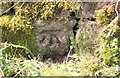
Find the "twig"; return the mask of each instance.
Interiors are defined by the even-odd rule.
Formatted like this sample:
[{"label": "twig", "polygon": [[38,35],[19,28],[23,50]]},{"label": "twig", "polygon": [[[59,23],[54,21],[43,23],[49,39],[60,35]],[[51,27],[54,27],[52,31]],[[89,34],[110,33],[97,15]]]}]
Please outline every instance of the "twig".
[{"label": "twig", "polygon": [[70,47],[70,49],[67,55],[65,62],[66,64],[68,61],[68,59],[73,48],[74,47]]},{"label": "twig", "polygon": [[18,76],[28,65],[26,66],[17,73],[14,77]]},{"label": "twig", "polygon": [[3,14],[7,12],[11,9],[18,4],[18,3],[14,5],[9,8],[3,12],[2,13],[1,15],[0,13],[0,16]]},{"label": "twig", "polygon": [[106,38],[108,38],[112,32],[112,30],[110,30],[107,35]]},{"label": "twig", "polygon": [[20,7],[19,9],[11,20],[10,22],[12,22],[21,9],[22,7],[25,3],[23,3]]},{"label": "twig", "polygon": [[117,16],[119,15],[118,10],[117,10],[120,0],[118,0],[116,4],[115,9]]},{"label": "twig", "polygon": [[111,26],[115,25],[118,21],[119,18],[120,20],[120,14],[118,12],[117,7],[118,9],[118,4],[120,0],[118,0],[116,4],[115,9],[117,15],[115,19],[113,20],[112,21],[107,27],[103,29],[101,33],[100,32],[100,37],[105,30],[106,32],[106,29],[107,29]]},{"label": "twig", "polygon": [[4,76],[4,74],[1,68],[0,69],[0,78]]},{"label": "twig", "polygon": [[106,28],[104,28],[100,34],[100,36],[101,36],[103,32],[111,26],[113,26],[116,22],[117,24],[117,22],[120,17],[120,15],[118,15]]},{"label": "twig", "polygon": [[1,52],[5,49],[11,46],[12,45],[9,45],[5,47],[1,49],[0,48],[0,52]]}]

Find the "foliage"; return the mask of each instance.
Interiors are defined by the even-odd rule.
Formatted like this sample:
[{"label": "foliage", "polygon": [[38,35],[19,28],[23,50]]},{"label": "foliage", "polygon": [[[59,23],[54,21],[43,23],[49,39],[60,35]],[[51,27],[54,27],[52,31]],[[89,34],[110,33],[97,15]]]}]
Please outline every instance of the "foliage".
[{"label": "foliage", "polygon": [[[32,29],[32,26],[30,24],[32,23],[28,21],[27,22],[26,19],[21,16],[16,15],[16,16],[14,19],[12,16],[8,15],[4,16],[3,15],[0,19],[0,21],[3,21],[1,22],[0,23],[1,26],[8,28],[6,29],[11,29],[11,31],[23,30]],[[13,23],[13,21],[14,21],[14,22]],[[26,25],[25,23],[26,22]]]},{"label": "foliage", "polygon": [[[0,60],[2,71],[3,71],[5,76],[15,77],[16,76],[116,76],[115,65],[120,63],[119,58],[120,60],[119,51],[120,41],[119,34],[120,28],[117,26],[112,26],[105,31],[103,33],[99,38],[99,48],[96,48],[94,42],[97,34],[94,27],[91,23],[87,22],[89,24],[83,24],[79,23],[79,28],[75,37],[71,36],[70,38],[72,46],[75,50],[76,54],[72,54],[74,55],[68,57],[69,59],[67,63],[61,63],[63,64],[50,62],[51,63],[37,61],[34,57],[34,59],[28,59],[24,58],[25,53],[27,55],[32,54],[30,50],[27,48],[34,48],[36,51],[35,40],[35,33],[34,29],[33,24],[36,23],[40,24],[41,22],[42,21],[51,19],[58,15],[63,11],[70,11],[68,12],[79,10],[80,6],[80,3],[60,2],[27,2],[23,3],[21,2],[19,3],[15,3],[14,10],[15,8],[16,15],[12,16],[13,15],[5,15],[1,17],[0,18],[0,24],[3,28],[3,42],[8,41],[8,42],[12,42],[13,44],[4,43],[4,45],[2,49],[1,50],[3,54],[0,54],[0,58],[3,57],[3,58],[4,59]],[[96,11],[96,20],[98,24],[106,25],[111,22],[112,18],[113,15],[114,17],[114,11],[113,7],[110,7],[106,6]],[[2,2],[5,7],[3,7],[0,10],[4,11],[9,8],[11,3],[6,2]],[[65,14],[63,17],[59,18],[60,19],[67,19]],[[23,55],[19,54],[23,52]],[[93,56],[94,52],[96,56]],[[15,44],[20,44],[18,45],[13,45]],[[23,45],[25,46],[20,46]],[[19,56],[20,58],[17,57]]]},{"label": "foliage", "polygon": [[119,46],[118,48],[119,41],[119,37],[115,37],[115,34],[118,30],[119,32],[119,27],[117,26],[112,26],[104,32],[99,38],[100,42],[100,43],[99,47],[100,45],[99,50],[98,48],[96,52],[99,52],[95,54],[98,54],[96,55],[102,58],[103,59],[103,63],[108,64],[106,65],[119,64],[119,58],[120,60],[119,53]]},{"label": "foliage", "polygon": [[44,67],[43,69],[43,64],[44,63],[33,60],[25,60],[23,61],[22,59],[18,58],[12,58],[12,59],[8,61],[5,65],[5,66],[2,67],[3,71],[6,77],[7,76],[11,77],[16,76],[38,76],[39,75],[40,76],[43,71]]},{"label": "foliage", "polygon": [[[103,6],[103,7],[97,10],[96,11],[96,22],[99,24],[107,25],[108,24],[112,21],[114,16],[115,16],[115,12],[113,7],[111,6]],[[103,19],[103,17],[104,17],[104,18]]]},{"label": "foliage", "polygon": [[71,36],[70,40],[71,38],[71,42],[75,49],[75,53],[81,55],[85,53],[90,53],[94,52],[95,48],[95,39],[97,35],[97,32],[95,30],[97,29],[95,27],[97,26],[93,23],[89,23],[88,21],[88,24],[80,23],[80,21],[78,26],[79,28],[77,31],[75,38],[72,38]]},{"label": "foliage", "polygon": [[0,50],[2,53],[2,57],[8,59],[14,57],[16,57],[20,54],[18,53],[19,51],[20,48],[22,51],[22,49],[26,50],[27,53],[33,57],[34,57],[34,56],[31,51],[27,48],[23,46],[19,45],[10,44],[6,42],[4,43],[2,43],[2,48]]},{"label": "foliage", "polygon": [[116,76],[117,75],[115,70],[115,66],[107,67],[103,66],[103,68],[102,69],[96,72],[96,75],[99,71],[99,74],[101,74],[101,76]]},{"label": "foliage", "polygon": [[[76,54],[72,54],[74,55],[69,56],[69,59],[67,63],[60,63],[62,64],[58,63],[49,62],[45,61],[47,62],[42,62],[38,61],[35,59],[31,59],[27,60],[23,58],[12,57],[6,58],[9,56],[4,53],[3,54],[2,64],[1,67],[3,72],[5,76],[13,77],[26,76],[112,76],[117,74],[115,74],[116,70],[115,72],[115,67],[112,67],[106,66],[102,63],[101,59],[92,55],[88,53],[87,53],[83,55],[79,56]],[[8,52],[4,49],[6,49],[11,46],[18,48],[21,48],[25,49],[29,51],[26,47],[12,44],[4,43],[4,48],[1,49],[1,51],[3,51]],[[109,73],[105,71],[109,71],[111,73]]]},{"label": "foliage", "polygon": [[[71,56],[68,58],[72,58],[66,63],[61,63],[63,64],[56,63],[52,63],[52,62],[49,64],[45,62],[44,63],[36,60],[35,59],[27,60],[19,58],[12,58],[8,60],[9,59],[3,60],[6,61],[2,67],[5,77],[6,76],[12,77],[19,76],[17,77],[22,76],[111,76],[116,75],[115,72],[115,68],[113,67],[106,67],[101,63],[101,59],[96,57],[89,54],[87,54],[83,56],[78,56],[75,54]],[[109,71],[111,73],[108,73]],[[108,72],[106,72],[107,70]]]},{"label": "foliage", "polygon": [[[63,2],[19,2],[17,3],[18,2],[14,3],[14,7],[13,8],[15,11],[15,15],[8,14],[6,15],[1,16],[0,19],[1,23],[0,21],[0,27],[1,25],[3,28],[2,34],[3,32],[2,38],[2,42],[6,42],[6,41],[10,42],[14,44],[20,44],[25,46],[29,48],[32,52],[36,53],[38,52],[37,48],[38,48],[36,41],[36,30],[35,32],[36,28],[35,27],[39,26],[39,25],[42,21],[51,19],[56,18],[57,18],[56,16],[61,17],[57,19],[59,19],[59,20],[63,19],[67,19],[68,15],[69,17],[69,12],[73,11],[77,11],[81,7],[80,4],[80,3]],[[3,12],[7,10],[11,7],[11,2],[1,2],[3,7],[4,5],[5,7],[0,8],[2,11]],[[61,14],[63,11],[68,11],[68,13],[62,16],[60,16]]]},{"label": "foliage", "polygon": [[[70,60],[69,63],[73,64],[74,63],[75,63],[75,66],[74,66],[77,70],[80,69],[78,70],[80,71],[75,71],[78,72],[80,76],[94,76],[96,71],[97,71],[102,68],[101,59],[94,56],[88,53],[86,54],[84,54],[80,56],[78,56],[75,54],[72,56],[70,56],[76,60],[74,61],[75,60]],[[72,62],[73,62],[73,63],[72,63]]]},{"label": "foliage", "polygon": [[[8,15],[7,16],[5,15],[1,17],[3,18],[0,18],[1,21],[2,19],[2,22],[0,24],[2,26],[4,26],[8,28],[11,28],[11,30],[24,30],[34,28],[32,27],[32,23],[34,23],[34,22],[39,20],[43,21],[41,20],[46,20],[50,18],[53,18],[56,14],[60,14],[62,11],[66,10],[70,11],[70,12],[75,10],[79,10],[80,6],[80,3],[76,3],[64,2],[23,2],[25,3],[19,2],[21,3],[17,3],[13,4],[17,6],[14,6],[15,12],[17,12],[16,15],[12,16]],[[6,5],[11,4],[8,2],[9,3],[4,3],[4,2],[1,4]],[[7,8],[3,8],[1,9],[5,9]],[[64,16],[63,17],[64,19]]]},{"label": "foliage", "polygon": [[[97,56],[103,59],[103,63],[112,66],[110,65],[119,64],[120,61],[118,60],[120,59],[119,54],[119,36],[120,38],[119,34],[118,36],[120,29],[117,25],[117,23],[114,23],[114,25],[109,27],[110,28],[107,28],[103,33],[102,31],[102,35],[100,32],[100,35],[98,39],[99,41],[99,48],[95,50],[97,51],[95,52]],[[96,11],[96,21],[100,26],[100,24],[105,25],[103,28],[107,27],[105,26],[107,25],[112,21],[115,16],[115,10],[114,8],[116,7],[108,5],[104,7],[103,7]]]}]

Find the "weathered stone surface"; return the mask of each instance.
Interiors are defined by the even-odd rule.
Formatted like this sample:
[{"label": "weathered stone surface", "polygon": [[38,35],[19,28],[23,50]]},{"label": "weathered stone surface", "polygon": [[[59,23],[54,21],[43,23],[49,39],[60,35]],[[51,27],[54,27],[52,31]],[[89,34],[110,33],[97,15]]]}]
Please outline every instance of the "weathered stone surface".
[{"label": "weathered stone surface", "polygon": [[88,18],[93,17],[96,15],[94,14],[98,4],[97,2],[84,2],[82,3],[83,9],[83,14],[84,18]]},{"label": "weathered stone surface", "polygon": [[53,20],[43,21],[42,24],[41,22],[39,26],[37,26],[37,39],[38,53],[36,54],[40,54],[42,55],[47,57],[45,58],[50,58],[48,57],[54,58],[59,55],[63,55],[67,53],[69,51],[70,41],[69,43],[69,38],[72,27],[76,21],[76,20],[73,19],[69,20],[63,20],[51,19]]},{"label": "weathered stone surface", "polygon": [[79,28],[77,31],[75,38],[75,43],[76,41],[75,46],[75,52],[81,55],[81,54],[88,53],[94,53],[95,47],[96,43],[97,45],[96,38],[97,38],[99,33],[98,34],[98,29],[100,28],[98,28],[96,23],[94,22],[89,21],[83,22],[80,21],[79,26],[78,24]]}]

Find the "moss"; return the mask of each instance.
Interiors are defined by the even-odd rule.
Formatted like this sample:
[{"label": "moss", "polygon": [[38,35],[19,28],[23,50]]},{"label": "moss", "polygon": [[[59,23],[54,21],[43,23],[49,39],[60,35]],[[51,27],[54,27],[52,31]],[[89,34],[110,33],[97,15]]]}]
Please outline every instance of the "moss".
[{"label": "moss", "polygon": [[[22,2],[18,3],[14,3],[15,6],[13,8],[15,11],[16,15],[12,15],[14,16],[8,14],[1,17],[0,18],[0,26],[4,27],[3,28],[3,32],[2,30],[3,34],[2,39],[3,42],[7,41],[12,43],[15,44],[20,44],[29,48],[33,51],[35,52],[33,53],[37,52],[36,37],[36,31],[34,31],[34,27],[33,25],[35,22],[36,21],[40,23],[45,20],[49,20],[50,19],[55,18],[56,15],[61,15],[59,14],[63,12],[61,11],[70,11],[68,12],[79,10],[80,6],[80,3],[61,2],[23,2],[25,3]],[[7,6],[0,8],[4,11],[7,10],[10,6],[11,2],[2,2],[2,5]],[[65,15],[60,18],[57,19],[66,19],[67,16]]]},{"label": "moss", "polygon": [[114,15],[115,12],[113,8],[114,7],[107,6],[105,6],[100,9],[96,10],[96,22],[99,24],[107,25],[108,24],[111,22],[115,14]]},{"label": "moss", "polygon": [[[12,31],[18,31],[16,30],[20,31],[18,30],[25,31],[30,30],[34,27],[31,25],[35,22],[34,21],[40,20],[41,23],[43,20],[47,20],[51,18],[55,18],[53,17],[58,14],[59,15],[62,11],[67,10],[70,12],[74,10],[79,10],[80,6],[80,3],[76,3],[75,5],[75,3],[65,2],[23,2],[25,3],[19,2],[21,3],[14,3],[15,6],[13,8],[15,9],[16,15],[12,16],[8,14],[9,15],[5,15],[0,18],[0,22],[1,20],[0,25],[0,26],[5,27],[8,29],[10,29]],[[11,4],[11,2],[2,2],[2,5],[7,6]],[[3,10],[6,9],[6,7],[4,8],[4,7],[2,8]],[[8,7],[7,8],[8,10]],[[63,17],[64,19],[64,16]]]},{"label": "moss", "polygon": [[71,36],[72,45],[73,44],[75,49],[75,53],[81,55],[85,53],[93,53],[95,49],[94,45],[95,46],[94,44],[96,35],[97,37],[97,33],[95,33],[94,28],[95,30],[94,26],[95,27],[94,25],[96,24],[89,24],[91,23],[86,24],[82,23],[79,23],[78,27],[79,25],[79,29],[78,29],[76,34],[75,39],[74,38],[73,40]]},{"label": "moss", "polygon": [[[120,58],[118,53],[119,51],[119,45],[118,47],[119,43],[119,37],[115,37],[116,32],[120,31],[120,28],[117,26],[112,26],[106,30],[99,38],[99,43],[100,41],[99,47],[96,52],[99,52],[95,54],[98,54],[96,55],[103,59],[103,63],[108,65],[119,64],[120,61],[119,60]],[[111,30],[111,34],[110,32]]]}]

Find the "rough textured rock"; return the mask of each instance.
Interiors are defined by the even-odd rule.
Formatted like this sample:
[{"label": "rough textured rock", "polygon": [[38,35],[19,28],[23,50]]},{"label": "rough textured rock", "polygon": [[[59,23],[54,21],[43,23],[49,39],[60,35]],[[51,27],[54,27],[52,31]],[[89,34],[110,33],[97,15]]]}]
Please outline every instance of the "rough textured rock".
[{"label": "rough textured rock", "polygon": [[75,52],[79,54],[89,53],[93,53],[95,49],[95,45],[97,44],[96,39],[98,36],[98,28],[96,23],[94,22],[89,21],[83,22],[80,21],[79,26],[78,24],[79,28],[77,31],[75,39],[76,44],[75,45]]},{"label": "rough textured rock", "polygon": [[83,10],[84,18],[88,18],[96,16],[94,14],[98,4],[97,2],[83,2],[82,5],[83,6]]},{"label": "rough textured rock", "polygon": [[[46,58],[55,58],[55,57],[63,55],[68,53],[70,45],[70,41],[69,39],[72,31],[73,34],[73,30],[72,29],[74,25],[75,27],[76,22],[79,22],[74,18],[67,18],[70,17],[68,13],[68,11],[63,11],[63,12],[58,14],[55,18],[50,20],[44,21],[39,24],[37,24],[35,25],[37,29],[36,28],[37,34],[37,40],[38,52],[35,54],[37,55],[39,54]],[[94,3],[83,3],[83,8],[84,6],[83,13],[86,15],[83,15],[83,19],[85,16],[86,18],[93,17],[95,9],[96,8],[90,7],[91,5],[94,6],[95,4],[95,6],[98,4]],[[90,9],[92,8],[93,10]],[[82,15],[81,13],[80,16]]]},{"label": "rough textured rock", "polygon": [[54,58],[59,55],[59,56],[62,55],[66,54],[69,50],[70,42],[69,43],[69,38],[71,31],[72,27],[74,24],[76,20],[73,19],[69,20],[63,20],[53,19],[51,20],[43,21],[43,22],[38,25],[40,26],[37,26],[37,39],[38,53],[36,54],[40,54],[44,56],[43,57],[45,56],[45,58],[50,58],[48,57],[53,58]]}]

